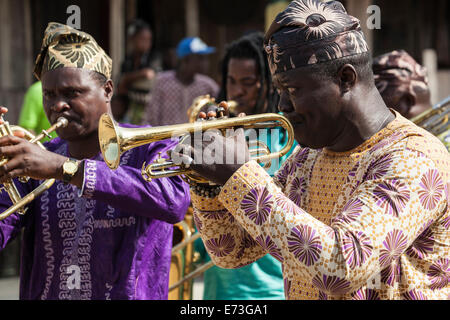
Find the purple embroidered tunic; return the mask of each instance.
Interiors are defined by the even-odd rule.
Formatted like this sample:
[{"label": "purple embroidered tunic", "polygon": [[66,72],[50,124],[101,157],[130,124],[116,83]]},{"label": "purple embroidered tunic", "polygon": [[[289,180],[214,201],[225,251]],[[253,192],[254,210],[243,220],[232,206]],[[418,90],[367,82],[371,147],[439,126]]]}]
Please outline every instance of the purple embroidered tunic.
[{"label": "purple embroidered tunic", "polygon": [[[146,145],[130,150],[122,156],[120,167],[116,170],[109,169],[103,161],[100,153],[94,158],[85,161],[84,183],[81,191],[75,186],[57,180],[52,187],[29,205],[25,216],[14,214],[0,222],[0,250],[24,228],[22,246],[20,279],[20,299],[168,299],[168,291],[173,229],[173,224],[182,220],[190,203],[189,188],[180,177],[163,178],[147,182],[140,176],[143,162],[150,163],[159,153],[173,148],[175,142],[167,140]],[[68,156],[67,142],[57,138],[46,144],[47,150]],[[37,187],[37,182],[31,179],[25,184],[14,181],[22,195]],[[4,211],[12,203],[4,191],[0,196],[0,210]]]}]

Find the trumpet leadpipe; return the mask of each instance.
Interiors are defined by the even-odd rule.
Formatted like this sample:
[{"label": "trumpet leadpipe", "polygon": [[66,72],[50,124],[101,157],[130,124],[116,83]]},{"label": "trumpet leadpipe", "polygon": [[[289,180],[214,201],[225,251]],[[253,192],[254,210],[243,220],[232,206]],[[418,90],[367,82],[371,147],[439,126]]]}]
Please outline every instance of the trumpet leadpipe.
[{"label": "trumpet leadpipe", "polygon": [[68,125],[68,121],[66,118],[62,117],[60,117],[55,124],[54,124],[49,128],[46,130],[42,130],[42,132],[34,138],[29,141],[32,143],[34,143],[46,137],[50,137],[50,133],[61,127],[65,127]]},{"label": "trumpet leadpipe", "polygon": [[274,158],[279,158],[288,153],[294,142],[293,131],[292,125],[284,116],[273,113],[267,113],[242,117],[221,119],[210,121],[199,121],[192,123],[143,128],[130,128],[120,127],[109,114],[103,114],[99,122],[99,142],[102,154],[106,164],[112,169],[117,169],[120,163],[120,157],[124,152],[133,148],[157,141],[159,141],[197,132],[202,132],[213,129],[217,130],[237,128],[242,128],[246,129],[251,128],[256,129],[263,128],[282,127],[288,131],[288,141],[285,147],[279,151],[266,155],[262,155],[258,161],[264,162]]}]

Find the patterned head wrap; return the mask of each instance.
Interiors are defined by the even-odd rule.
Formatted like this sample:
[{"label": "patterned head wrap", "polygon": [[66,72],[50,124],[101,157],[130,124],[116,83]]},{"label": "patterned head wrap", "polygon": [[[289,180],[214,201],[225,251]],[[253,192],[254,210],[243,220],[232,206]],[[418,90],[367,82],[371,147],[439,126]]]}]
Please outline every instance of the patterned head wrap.
[{"label": "patterned head wrap", "polygon": [[360,26],[359,20],[352,16],[348,15],[342,4],[337,1],[321,2],[317,0],[293,0],[283,12],[279,13],[266,33],[264,46],[269,58],[269,65],[273,74],[297,68],[363,53],[369,50]]},{"label": "patterned head wrap", "polygon": [[374,58],[372,68],[373,68],[375,83],[380,93],[382,94],[387,91],[392,92],[408,92],[414,96],[416,86],[426,90],[428,89],[428,80],[426,68],[417,63],[405,50],[396,50],[391,52],[384,54]]},{"label": "patterned head wrap", "polygon": [[43,73],[50,70],[65,67],[82,68],[102,73],[108,80],[111,76],[112,66],[112,60],[96,42],[94,38],[88,34],[59,23],[50,22],[45,31],[40,52],[36,60],[34,72],[35,77],[40,80]]}]

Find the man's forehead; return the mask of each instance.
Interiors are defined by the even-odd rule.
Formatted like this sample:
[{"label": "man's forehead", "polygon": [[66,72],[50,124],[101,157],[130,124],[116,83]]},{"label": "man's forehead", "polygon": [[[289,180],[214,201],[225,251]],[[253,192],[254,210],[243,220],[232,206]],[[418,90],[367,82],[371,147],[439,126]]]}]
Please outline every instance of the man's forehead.
[{"label": "man's forehead", "polygon": [[297,69],[293,69],[282,72],[272,75],[273,83],[276,85],[281,86],[279,85],[284,86],[287,84],[295,83],[300,82],[306,78],[310,79],[310,72],[306,70],[308,69],[306,68],[299,68]]},{"label": "man's forehead", "polygon": [[251,77],[255,77],[259,75],[259,70],[257,66],[257,64],[255,60],[250,58],[231,58],[228,62],[228,74],[230,75],[234,74],[242,76],[242,75]]},{"label": "man's forehead", "polygon": [[90,82],[91,78],[89,70],[81,68],[65,67],[55,69],[51,70],[45,72],[42,77],[42,83],[43,87],[52,87],[56,86],[61,87],[73,86],[86,85]]}]

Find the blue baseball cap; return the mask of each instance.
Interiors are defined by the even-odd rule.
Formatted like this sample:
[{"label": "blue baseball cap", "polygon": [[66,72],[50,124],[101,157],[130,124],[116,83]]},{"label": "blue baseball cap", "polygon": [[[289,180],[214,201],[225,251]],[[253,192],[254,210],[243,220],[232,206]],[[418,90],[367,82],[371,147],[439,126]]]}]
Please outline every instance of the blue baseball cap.
[{"label": "blue baseball cap", "polygon": [[188,55],[193,54],[210,54],[216,51],[214,47],[208,47],[200,38],[196,37],[188,37],[180,41],[177,47],[176,52],[178,58],[182,58]]}]

